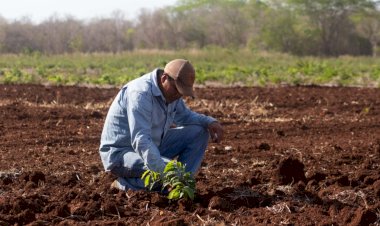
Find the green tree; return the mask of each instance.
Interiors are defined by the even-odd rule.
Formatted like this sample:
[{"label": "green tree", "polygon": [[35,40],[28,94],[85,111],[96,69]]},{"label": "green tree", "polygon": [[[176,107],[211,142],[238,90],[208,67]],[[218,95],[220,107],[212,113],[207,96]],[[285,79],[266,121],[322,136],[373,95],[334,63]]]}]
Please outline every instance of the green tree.
[{"label": "green tree", "polygon": [[[272,4],[270,10],[268,10],[267,15],[267,19],[263,25],[261,33],[261,37],[264,42],[268,48],[278,51],[283,52],[289,52],[293,51],[296,46],[297,39],[297,35],[294,29],[294,26],[296,21],[297,15],[294,14],[288,9],[276,4],[276,6]],[[271,20],[268,19],[271,18]]]},{"label": "green tree", "polygon": [[247,43],[247,39],[249,35],[250,22],[249,19],[243,10],[249,1],[237,0],[182,0],[173,8],[174,16],[184,22],[183,26],[179,26],[182,31],[184,40],[186,40],[196,44],[201,47],[208,45],[215,45],[227,47],[236,47],[243,46]]},{"label": "green tree", "polygon": [[301,14],[309,17],[313,30],[314,28],[319,35],[321,44],[320,49],[320,54],[325,55],[332,55],[334,56],[346,53],[348,48],[343,48],[350,45],[349,41],[351,36],[354,32],[354,26],[350,19],[350,16],[357,11],[369,8],[375,8],[375,3],[370,0],[287,0],[288,7],[297,11]]},{"label": "green tree", "polygon": [[357,30],[358,30],[359,34],[370,41],[372,48],[372,56],[376,58],[378,50],[378,45],[380,41],[380,12],[376,9],[370,9],[361,12],[354,16],[353,17],[353,21],[355,22]]}]

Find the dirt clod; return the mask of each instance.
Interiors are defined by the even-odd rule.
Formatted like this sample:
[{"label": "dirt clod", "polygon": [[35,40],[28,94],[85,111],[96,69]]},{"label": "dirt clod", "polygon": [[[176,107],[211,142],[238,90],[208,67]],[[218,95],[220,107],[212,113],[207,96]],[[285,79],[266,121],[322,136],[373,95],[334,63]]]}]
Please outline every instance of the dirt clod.
[{"label": "dirt clod", "polygon": [[293,157],[289,157],[287,158],[282,160],[279,165],[277,170],[277,174],[278,182],[282,185],[290,184],[291,183],[295,183],[299,181],[306,181],[306,179],[304,169],[304,164],[297,159]]}]

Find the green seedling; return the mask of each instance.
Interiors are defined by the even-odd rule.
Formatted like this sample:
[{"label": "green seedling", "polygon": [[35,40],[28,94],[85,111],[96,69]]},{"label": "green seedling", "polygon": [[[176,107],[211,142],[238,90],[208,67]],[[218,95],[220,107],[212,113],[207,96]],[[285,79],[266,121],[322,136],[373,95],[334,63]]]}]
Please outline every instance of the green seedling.
[{"label": "green seedling", "polygon": [[156,185],[161,184],[161,174],[150,170],[146,170],[142,175],[141,179],[145,180],[144,181],[144,185],[145,187],[149,187],[149,190],[153,190],[153,189]]},{"label": "green seedling", "polygon": [[169,193],[167,197],[169,200],[188,199],[194,200],[195,194],[195,181],[192,176],[190,172],[186,172],[185,167],[181,162],[175,160],[171,160],[166,166],[162,174],[150,170],[146,170],[141,177],[144,181],[144,185],[151,190],[160,183],[162,185],[161,190],[168,189]]}]

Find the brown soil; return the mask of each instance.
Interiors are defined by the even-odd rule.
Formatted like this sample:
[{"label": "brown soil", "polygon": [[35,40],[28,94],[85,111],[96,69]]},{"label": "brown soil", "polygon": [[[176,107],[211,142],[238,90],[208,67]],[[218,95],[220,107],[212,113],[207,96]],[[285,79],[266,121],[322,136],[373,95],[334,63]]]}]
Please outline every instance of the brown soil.
[{"label": "brown soil", "polygon": [[117,89],[28,85],[0,85],[0,225],[177,225],[380,225],[380,89],[328,87],[226,88],[197,88],[197,99],[188,101],[189,106],[195,110],[218,118],[226,129],[226,139],[220,144],[210,143],[201,169],[197,177],[197,196],[193,203],[171,202],[160,194],[147,192],[123,192],[109,188],[114,177],[103,172],[98,153],[100,134],[109,104],[117,93]]}]

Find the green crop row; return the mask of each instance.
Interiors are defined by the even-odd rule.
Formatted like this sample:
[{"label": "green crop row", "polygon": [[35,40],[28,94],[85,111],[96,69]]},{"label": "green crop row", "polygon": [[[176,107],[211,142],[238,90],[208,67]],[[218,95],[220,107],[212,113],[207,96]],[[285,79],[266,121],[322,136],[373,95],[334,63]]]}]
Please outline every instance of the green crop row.
[{"label": "green crop row", "polygon": [[190,60],[196,68],[198,84],[211,84],[255,86],[294,85],[327,85],[380,87],[380,64],[378,59],[367,57],[351,57],[347,56],[335,58],[298,57],[285,54],[214,48],[209,48],[201,50],[163,51],[156,50],[127,52],[120,54],[110,54],[104,53],[94,54],[46,55],[0,55],[0,83],[12,84],[19,83],[32,83],[74,85],[80,84],[114,85],[119,86],[158,67],[162,69],[169,60],[176,58],[185,58]]}]

